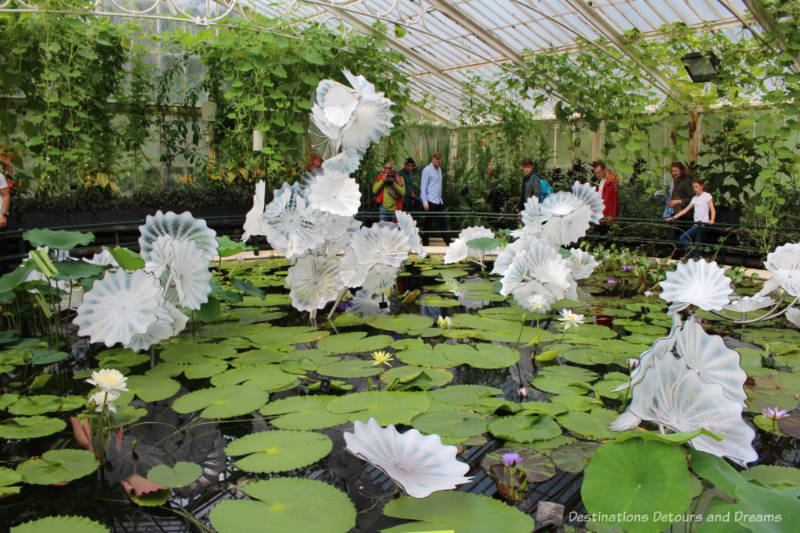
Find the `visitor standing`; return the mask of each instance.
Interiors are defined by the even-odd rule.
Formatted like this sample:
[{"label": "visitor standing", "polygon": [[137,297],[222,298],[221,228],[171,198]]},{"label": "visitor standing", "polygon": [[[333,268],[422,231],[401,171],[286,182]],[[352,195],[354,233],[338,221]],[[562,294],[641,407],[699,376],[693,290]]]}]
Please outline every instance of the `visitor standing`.
[{"label": "visitor standing", "polygon": [[416,210],[416,196],[414,190],[414,178],[413,173],[416,166],[414,159],[409,156],[406,160],[402,169],[398,171],[404,182],[405,186],[405,193],[403,199],[403,210],[408,211],[412,211]]},{"label": "visitor standing", "polygon": [[554,191],[551,185],[535,171],[535,167],[531,158],[524,158],[521,163],[522,168],[524,175],[523,179],[520,206],[520,210],[524,209],[526,201],[532,196],[536,196],[541,204]]},{"label": "visitor standing", "polygon": [[402,210],[403,195],[405,194],[406,190],[402,177],[395,171],[393,163],[387,162],[384,166],[384,170],[377,178],[373,186],[373,192],[377,195],[376,200],[379,205],[379,220],[393,222],[395,219],[395,210]]},{"label": "visitor standing", "polygon": [[[430,164],[423,169],[420,184],[420,199],[423,205],[423,210],[434,213],[444,212],[442,192],[443,185],[441,165],[442,157],[438,152],[433,154]],[[424,225],[426,229],[422,236],[423,241],[423,245],[428,245],[430,230],[433,225],[437,226],[446,245],[450,245],[450,238],[447,233],[447,223],[445,215],[434,215],[432,221],[430,216],[427,216]]]},{"label": "visitor standing", "polygon": [[[607,167],[603,161],[595,161],[592,165],[594,174],[598,181],[596,187],[604,203],[603,217],[607,219],[615,219],[618,215],[618,177],[611,171]],[[603,221],[602,224],[613,223],[613,221]]]},{"label": "visitor standing", "polygon": [[[692,181],[689,177],[689,169],[685,163],[677,161],[671,164],[671,180],[669,200],[665,204],[664,217],[665,221],[673,220],[679,217],[672,215],[688,206],[693,195],[692,185]],[[684,230],[681,226],[670,226],[669,237],[669,242],[672,243],[678,242],[680,236]],[[670,208],[672,212],[670,214],[666,208]]]},{"label": "visitor standing", "polygon": [[[686,231],[680,235],[679,240],[687,250],[687,257],[690,253],[695,257],[698,253],[698,245],[702,243],[704,229],[707,224],[714,224],[716,216],[716,212],[712,195],[705,191],[705,185],[703,181],[697,179],[692,181],[693,191],[695,195],[686,207],[666,220],[673,220],[687,213],[689,210],[694,209],[693,225]],[[694,249],[691,248],[694,243]]]},{"label": "visitor standing", "polygon": [[10,162],[12,157],[4,154],[0,156],[0,179],[0,230],[6,229],[8,225],[8,219],[11,199],[10,188],[6,179],[7,175],[11,179],[12,169]]}]

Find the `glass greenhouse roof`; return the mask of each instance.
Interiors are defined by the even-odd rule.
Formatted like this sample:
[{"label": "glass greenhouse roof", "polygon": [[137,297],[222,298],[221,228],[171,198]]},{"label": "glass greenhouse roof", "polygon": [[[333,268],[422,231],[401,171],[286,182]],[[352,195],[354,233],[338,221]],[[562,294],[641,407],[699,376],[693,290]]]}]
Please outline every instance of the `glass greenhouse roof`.
[{"label": "glass greenhouse roof", "polygon": [[[202,25],[224,23],[233,17],[247,17],[250,12],[287,19],[298,25],[317,22],[344,32],[371,33],[376,22],[388,27],[388,44],[408,61],[402,67],[411,81],[412,99],[429,105],[417,107],[430,119],[440,122],[456,122],[462,102],[463,83],[477,76],[491,80],[506,65],[522,64],[526,56],[539,52],[566,53],[576,51],[588,41],[619,48],[624,54],[623,34],[636,28],[644,38],[657,39],[664,25],[682,23],[698,30],[722,30],[735,40],[744,32],[763,33],[770,21],[759,19],[761,0],[384,0],[96,0],[94,12],[116,15],[189,20]],[[651,82],[666,95],[666,83],[661,73],[651,68],[645,68]],[[0,0],[0,10],[10,12],[11,0]],[[23,0],[18,0],[21,6],[29,5]],[[31,5],[29,11],[42,9]],[[545,114],[553,108],[544,106]]]}]

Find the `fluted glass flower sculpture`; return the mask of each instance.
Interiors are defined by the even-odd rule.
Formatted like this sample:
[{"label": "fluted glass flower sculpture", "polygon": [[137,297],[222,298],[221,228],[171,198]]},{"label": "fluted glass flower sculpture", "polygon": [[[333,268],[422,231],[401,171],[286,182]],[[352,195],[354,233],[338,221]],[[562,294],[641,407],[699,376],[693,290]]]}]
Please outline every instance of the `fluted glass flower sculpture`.
[{"label": "fluted glass flower sculpture", "polygon": [[725,310],[743,313],[746,313],[772,306],[776,303],[773,298],[765,296],[746,296],[733,299],[724,308]]},{"label": "fluted glass flower sculpture", "polygon": [[360,205],[360,193],[358,185],[355,180],[344,174],[335,173],[326,171],[324,174],[317,176],[313,184],[309,187],[308,196],[311,207],[334,215],[345,216],[351,216],[356,214]]},{"label": "fluted glass flower sculpture", "polygon": [[373,417],[366,422],[354,421],[354,432],[344,432],[347,451],[379,468],[410,495],[415,498],[424,498],[437,491],[452,489],[472,480],[464,475],[469,471],[469,465],[456,460],[457,448],[454,446],[444,446],[438,434],[422,435],[416,428],[400,434],[392,424],[383,429]]},{"label": "fluted glass flower sculpture", "polygon": [[261,219],[262,227],[271,246],[288,258],[292,259],[314,248],[322,243],[324,238],[322,228],[319,223],[319,212],[311,207],[298,184],[289,185],[284,183],[280,189],[275,191],[273,201],[267,205]]},{"label": "fluted glass flower sculpture", "polygon": [[76,317],[73,322],[79,327],[78,334],[90,337],[91,342],[103,342],[108,348],[118,342],[127,344],[135,333],[144,334],[158,318],[157,311],[164,303],[162,287],[154,276],[141,270],[129,274],[122,269],[112,272],[107,272],[103,278],[95,282],[91,290],[85,293],[83,302],[78,308]]},{"label": "fluted glass flower sculpture", "polygon": [[728,303],[733,290],[730,283],[730,278],[726,277],[723,269],[718,266],[716,262],[708,262],[704,260],[690,260],[685,263],[679,264],[675,271],[667,272],[665,280],[659,283],[663,290],[660,296],[663,300],[672,303],[669,313],[682,310],[690,305],[694,305],[706,311],[723,309]]},{"label": "fluted glass flower sculpture", "polygon": [[132,336],[130,340],[125,346],[135,351],[147,350],[151,346],[179,334],[185,327],[189,317],[186,315],[169,302],[165,302],[162,308],[157,311],[158,320],[149,326],[146,332],[142,334],[136,333]]},{"label": "fluted glass flower sculpture", "polygon": [[351,301],[352,305],[348,311],[352,313],[361,313],[364,317],[376,314],[385,314],[390,312],[388,306],[381,307],[379,297],[367,290],[362,289],[357,291]]},{"label": "fluted glass flower sculpture", "polygon": [[541,238],[555,246],[566,245],[575,241],[582,237],[589,227],[593,212],[591,206],[585,203],[577,196],[568,192],[558,192],[547,197],[540,206],[540,210],[546,222],[542,229]]},{"label": "fluted glass flower sculpture", "polygon": [[289,268],[286,278],[286,285],[291,288],[290,295],[293,307],[301,311],[312,311],[323,308],[328,302],[336,299],[341,289],[338,274],[338,264],[336,260],[313,256],[303,256],[298,259],[295,265]]},{"label": "fluted glass flower sculpture", "polygon": [[599,264],[596,260],[593,255],[580,249],[572,248],[570,251],[570,255],[566,260],[571,272],[571,275],[574,280],[578,280],[588,278]]},{"label": "fluted glass flower sculpture", "polygon": [[256,185],[253,197],[253,207],[247,212],[243,229],[242,241],[245,242],[252,236],[257,235],[264,235],[265,233],[261,226],[261,218],[264,212],[266,196],[266,183],[261,179]]},{"label": "fluted glass flower sculpture", "polygon": [[373,294],[383,293],[388,291],[393,288],[398,274],[398,269],[393,267],[380,264],[375,264],[370,269],[361,287]]},{"label": "fluted glass flower sculpture", "polygon": [[162,278],[167,297],[170,301],[192,309],[199,310],[203,303],[207,302],[211,290],[211,283],[212,275],[209,269],[209,262],[206,255],[192,241],[184,240],[177,240],[161,237],[157,241],[152,251],[152,256],[163,259],[163,265],[159,272],[154,272]]},{"label": "fluted glass flower sculpture", "polygon": [[406,235],[408,242],[411,247],[410,251],[418,256],[423,258],[427,256],[427,253],[423,245],[419,234],[419,230],[416,222],[411,215],[403,211],[396,211],[395,214],[399,228]]},{"label": "fluted glass flower sculpture", "polygon": [[572,187],[573,194],[578,197],[581,202],[590,206],[592,212],[591,221],[596,224],[602,219],[605,206],[600,193],[591,184],[587,183],[575,182]]},{"label": "fluted glass flower sculpture", "polygon": [[407,258],[411,247],[406,234],[395,225],[380,225],[376,224],[368,228],[362,228],[354,234],[351,245],[358,262],[365,265],[380,265],[386,267],[399,268]]},{"label": "fluted glass flower sculpture", "polygon": [[177,214],[171,211],[163,214],[160,210],[154,215],[148,215],[144,225],[139,226],[140,234],[139,242],[140,246],[140,253],[147,266],[148,270],[153,271],[158,269],[161,265],[154,262],[155,258],[151,257],[154,244],[162,237],[177,240],[187,240],[192,242],[196,247],[202,251],[209,261],[213,260],[217,253],[218,245],[215,231],[209,228],[204,220],[195,218],[188,212]]},{"label": "fluted glass flower sculpture", "polygon": [[766,269],[772,273],[774,279],[786,293],[794,297],[800,296],[800,243],[788,243],[778,247],[768,255],[764,264]]},{"label": "fluted glass flower sculpture", "polygon": [[566,262],[555,249],[542,242],[538,242],[517,254],[501,280],[502,287],[500,294],[506,296],[511,294],[519,304],[530,303],[532,295],[539,294],[545,298],[548,308],[558,300],[566,298],[574,282],[570,275],[570,270]]}]

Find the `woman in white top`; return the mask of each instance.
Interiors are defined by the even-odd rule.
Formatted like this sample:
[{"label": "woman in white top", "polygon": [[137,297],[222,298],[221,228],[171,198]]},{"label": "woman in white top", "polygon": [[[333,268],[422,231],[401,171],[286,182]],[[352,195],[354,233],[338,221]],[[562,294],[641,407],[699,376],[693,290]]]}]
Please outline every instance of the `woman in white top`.
[{"label": "woman in white top", "polygon": [[714,224],[716,213],[712,195],[705,191],[705,186],[703,181],[694,179],[692,184],[695,195],[691,200],[689,205],[671,217],[665,220],[673,220],[687,213],[690,209],[694,209],[694,225],[681,235],[679,239],[684,246],[689,250],[692,246],[692,240],[696,244],[701,244],[703,231],[706,224]]}]

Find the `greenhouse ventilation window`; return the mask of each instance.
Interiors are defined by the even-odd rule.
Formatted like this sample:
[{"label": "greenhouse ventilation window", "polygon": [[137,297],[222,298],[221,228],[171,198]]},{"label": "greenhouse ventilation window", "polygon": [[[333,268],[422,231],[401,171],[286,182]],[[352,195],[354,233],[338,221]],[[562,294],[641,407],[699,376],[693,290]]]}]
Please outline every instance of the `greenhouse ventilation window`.
[{"label": "greenhouse ventilation window", "polygon": [[716,78],[717,74],[716,68],[718,64],[718,60],[714,54],[710,52],[705,54],[695,52],[686,55],[681,58],[690,77],[694,83],[702,83],[710,81]]}]

